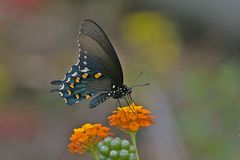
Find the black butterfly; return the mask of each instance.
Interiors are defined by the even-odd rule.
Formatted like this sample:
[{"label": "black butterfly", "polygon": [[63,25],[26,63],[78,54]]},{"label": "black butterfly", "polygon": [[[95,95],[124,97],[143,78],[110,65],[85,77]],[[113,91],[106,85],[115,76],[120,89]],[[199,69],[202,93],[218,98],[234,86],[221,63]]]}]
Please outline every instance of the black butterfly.
[{"label": "black butterfly", "polygon": [[51,82],[51,84],[56,85],[60,85],[60,89],[54,89],[51,91],[57,91],[64,99],[68,105],[72,105],[90,97],[94,97],[91,101],[89,105],[90,109],[95,107],[106,100],[111,97],[117,99],[124,97],[131,94],[132,89],[123,84],[123,73],[121,65],[115,51],[105,33],[96,22],[86,19],[81,23],[80,27],[78,40],[79,54],[79,62],[71,67],[70,71],[66,74],[64,80],[56,80]]}]

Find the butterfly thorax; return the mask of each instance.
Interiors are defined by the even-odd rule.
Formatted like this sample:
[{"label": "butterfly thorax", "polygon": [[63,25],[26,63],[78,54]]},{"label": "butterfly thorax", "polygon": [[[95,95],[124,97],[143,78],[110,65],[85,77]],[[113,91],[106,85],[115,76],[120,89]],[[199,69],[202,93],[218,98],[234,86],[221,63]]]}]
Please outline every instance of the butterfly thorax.
[{"label": "butterfly thorax", "polygon": [[112,97],[115,99],[121,98],[128,94],[131,94],[132,91],[133,90],[125,85],[122,86],[117,87],[113,87],[112,93]]}]

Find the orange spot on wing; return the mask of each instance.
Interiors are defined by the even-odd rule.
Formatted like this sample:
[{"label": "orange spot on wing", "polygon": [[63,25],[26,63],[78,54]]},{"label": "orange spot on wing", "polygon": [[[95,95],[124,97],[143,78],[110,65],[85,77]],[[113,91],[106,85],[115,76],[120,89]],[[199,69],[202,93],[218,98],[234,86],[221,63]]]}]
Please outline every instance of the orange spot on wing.
[{"label": "orange spot on wing", "polygon": [[85,99],[88,99],[92,96],[89,95],[85,95]]},{"label": "orange spot on wing", "polygon": [[97,73],[93,76],[97,79],[99,78],[103,75],[101,73]]},{"label": "orange spot on wing", "polygon": [[79,94],[75,94],[76,99],[79,99],[80,98]]},{"label": "orange spot on wing", "polygon": [[82,76],[82,78],[86,79],[88,76],[87,72],[86,74],[85,72]]},{"label": "orange spot on wing", "polygon": [[68,86],[70,86],[70,88],[74,88],[74,83],[72,83]]},{"label": "orange spot on wing", "polygon": [[80,82],[80,78],[78,76],[75,80],[76,83],[79,83]]},{"label": "orange spot on wing", "polygon": [[71,95],[71,91],[69,90],[67,90],[68,94]]}]

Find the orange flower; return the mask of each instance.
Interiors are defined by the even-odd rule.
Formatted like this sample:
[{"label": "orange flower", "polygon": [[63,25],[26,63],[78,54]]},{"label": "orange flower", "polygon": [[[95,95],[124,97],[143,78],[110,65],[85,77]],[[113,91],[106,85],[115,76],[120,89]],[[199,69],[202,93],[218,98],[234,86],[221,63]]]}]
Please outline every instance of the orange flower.
[{"label": "orange flower", "polygon": [[149,126],[154,123],[152,120],[154,117],[148,115],[152,112],[146,109],[142,107],[144,106],[138,106],[133,103],[129,106],[121,107],[117,108],[117,110],[113,111],[113,113],[112,115],[108,117],[110,125],[112,126],[116,126],[129,131],[135,132],[141,128]]},{"label": "orange flower", "polygon": [[73,153],[77,153],[81,154],[88,150],[92,149],[98,142],[109,135],[109,133],[110,129],[107,127],[105,127],[100,124],[90,124],[88,123],[79,128],[74,129],[74,133],[71,135],[70,140],[71,142],[68,146],[70,152]]}]

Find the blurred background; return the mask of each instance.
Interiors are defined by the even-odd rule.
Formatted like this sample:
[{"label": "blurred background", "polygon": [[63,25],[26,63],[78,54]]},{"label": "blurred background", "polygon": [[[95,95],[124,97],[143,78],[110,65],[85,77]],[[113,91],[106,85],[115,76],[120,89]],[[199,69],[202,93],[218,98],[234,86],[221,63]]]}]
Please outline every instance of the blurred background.
[{"label": "blurred background", "polygon": [[[210,1],[174,0],[170,1],[164,0],[113,1],[107,0],[98,1],[90,0],[0,0],[0,7],[0,159],[5,160],[64,160],[91,159],[87,154],[80,157],[69,153],[67,147],[73,127],[79,127],[86,122],[107,124],[107,117],[115,107],[115,100],[110,100],[97,108],[92,110],[88,109],[87,102],[80,103],[70,107],[65,104],[58,94],[50,94],[49,90],[53,88],[50,84],[51,80],[62,78],[72,65],[76,63],[78,55],[77,42],[78,28],[81,20],[85,18],[93,19],[104,29],[118,54],[123,67],[125,83],[129,85],[139,73],[143,71],[143,75],[136,83],[151,82],[150,86],[135,88],[133,94],[134,100],[151,110],[156,117],[156,124],[141,131],[138,135],[139,152],[142,159],[167,160],[240,160],[240,119],[240,70],[240,23],[239,19],[240,11],[240,1],[231,0],[227,1],[214,0]],[[126,138],[126,134],[122,136],[118,130],[112,130],[118,135]]]}]

